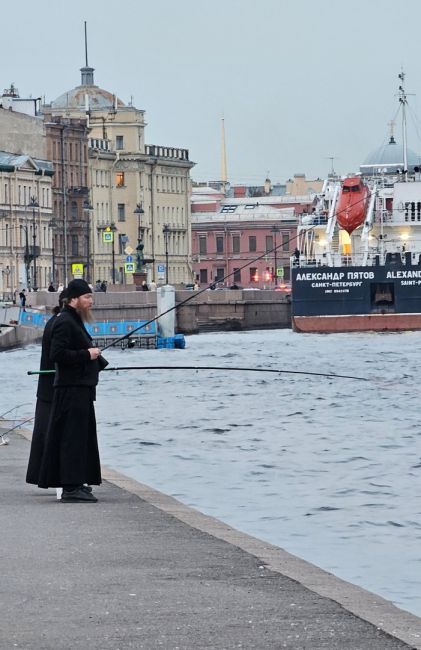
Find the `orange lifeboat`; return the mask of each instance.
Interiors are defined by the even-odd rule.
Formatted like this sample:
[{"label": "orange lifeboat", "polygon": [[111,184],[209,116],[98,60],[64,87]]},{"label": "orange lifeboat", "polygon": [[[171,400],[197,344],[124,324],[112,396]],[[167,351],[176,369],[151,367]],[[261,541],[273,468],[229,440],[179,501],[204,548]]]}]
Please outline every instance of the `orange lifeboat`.
[{"label": "orange lifeboat", "polygon": [[361,178],[357,176],[345,179],[343,182],[336,210],[336,215],[339,226],[350,234],[359,226],[363,223],[365,218],[368,204],[369,192],[368,188],[363,183]]}]

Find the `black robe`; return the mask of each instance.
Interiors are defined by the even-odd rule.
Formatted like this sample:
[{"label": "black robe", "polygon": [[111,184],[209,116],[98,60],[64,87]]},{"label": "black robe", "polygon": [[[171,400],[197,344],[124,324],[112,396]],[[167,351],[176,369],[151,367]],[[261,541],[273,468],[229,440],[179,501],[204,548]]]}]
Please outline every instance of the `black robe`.
[{"label": "black robe", "polygon": [[[34,424],[31,446],[26,478],[26,482],[37,485],[39,478],[39,472],[44,449],[45,440],[48,427],[51,410],[51,406],[53,399],[53,393],[54,373],[47,375],[40,375],[38,380],[37,395]],[[45,325],[42,341],[41,353],[40,370],[54,370],[54,365],[50,360],[50,350],[52,329],[57,315],[55,314]]]},{"label": "black robe", "polygon": [[38,485],[43,488],[81,485],[85,483],[98,486],[101,482],[101,473],[94,407],[95,393],[100,367],[98,360],[91,360],[88,348],[92,347],[92,340],[76,310],[67,305],[57,318],[52,329],[50,358],[55,364],[54,394],[50,421],[39,476]]}]

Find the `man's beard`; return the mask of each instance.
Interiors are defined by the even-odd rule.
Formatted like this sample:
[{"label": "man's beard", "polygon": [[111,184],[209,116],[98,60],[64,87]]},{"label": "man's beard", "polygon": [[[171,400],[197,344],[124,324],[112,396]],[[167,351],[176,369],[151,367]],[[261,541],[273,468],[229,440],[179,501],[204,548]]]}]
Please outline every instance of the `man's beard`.
[{"label": "man's beard", "polygon": [[91,308],[84,308],[79,305],[76,308],[76,310],[80,316],[83,322],[90,324],[94,322],[95,322],[95,320],[93,316]]}]

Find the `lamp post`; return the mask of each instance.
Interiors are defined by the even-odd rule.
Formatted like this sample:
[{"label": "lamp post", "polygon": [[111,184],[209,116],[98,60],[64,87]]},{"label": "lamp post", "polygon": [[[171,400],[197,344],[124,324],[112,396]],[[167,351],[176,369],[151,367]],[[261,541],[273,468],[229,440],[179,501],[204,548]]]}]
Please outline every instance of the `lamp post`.
[{"label": "lamp post", "polygon": [[52,269],[50,281],[54,286],[56,280],[55,275],[55,249],[54,230],[57,226],[58,225],[53,218],[53,219],[50,220],[49,224],[48,224],[52,231],[51,239],[52,261]]},{"label": "lamp post", "polygon": [[29,251],[28,230],[28,226],[26,223],[25,225],[21,224],[20,227],[25,233],[25,246],[24,259],[26,279],[26,283],[28,291],[31,291],[31,283],[30,268],[30,264],[33,258]]},{"label": "lamp post", "polygon": [[37,275],[36,260],[37,256],[36,251],[36,228],[35,213],[35,209],[39,207],[36,197],[32,196],[30,199],[30,204],[29,204],[32,209],[32,218],[33,234],[32,232],[33,240],[33,290],[36,291],[38,290],[37,281]]},{"label": "lamp post", "polygon": [[171,231],[169,225],[164,223],[163,228],[163,232],[165,240],[165,250],[166,268],[165,273],[166,271],[166,285],[168,285],[169,281],[168,275],[169,277],[168,260],[169,259],[168,252],[168,235]]},{"label": "lamp post", "polygon": [[274,277],[275,289],[277,285],[277,233],[279,233],[279,228],[275,225],[274,224],[270,232],[274,234]]},{"label": "lamp post", "polygon": [[137,243],[136,252],[137,250],[136,259],[136,273],[143,272],[144,268],[144,257],[143,248],[144,250],[143,238],[144,230],[141,225],[141,221],[144,214],[144,211],[141,203],[138,203],[134,211],[134,214],[137,215]]},{"label": "lamp post", "polygon": [[[90,214],[93,210],[93,207],[88,199],[86,199],[83,205],[83,209],[86,215],[86,280],[89,284],[90,280]],[[113,261],[113,270],[114,268],[114,259]],[[113,244],[113,250],[114,248],[114,242]]]}]

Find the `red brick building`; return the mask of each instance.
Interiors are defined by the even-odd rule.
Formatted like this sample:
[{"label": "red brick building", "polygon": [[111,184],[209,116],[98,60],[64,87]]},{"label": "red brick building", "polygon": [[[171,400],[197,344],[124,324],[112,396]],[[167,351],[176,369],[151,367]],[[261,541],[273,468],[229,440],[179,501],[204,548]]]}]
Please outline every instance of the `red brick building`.
[{"label": "red brick building", "polygon": [[278,282],[290,280],[290,258],[296,248],[297,214],[311,210],[312,197],[271,196],[232,198],[226,198],[219,190],[208,187],[193,188],[192,201],[192,252],[194,273],[201,287],[220,280],[228,275],[224,285],[228,287],[235,284],[244,288],[271,288],[275,287],[277,267]]}]

